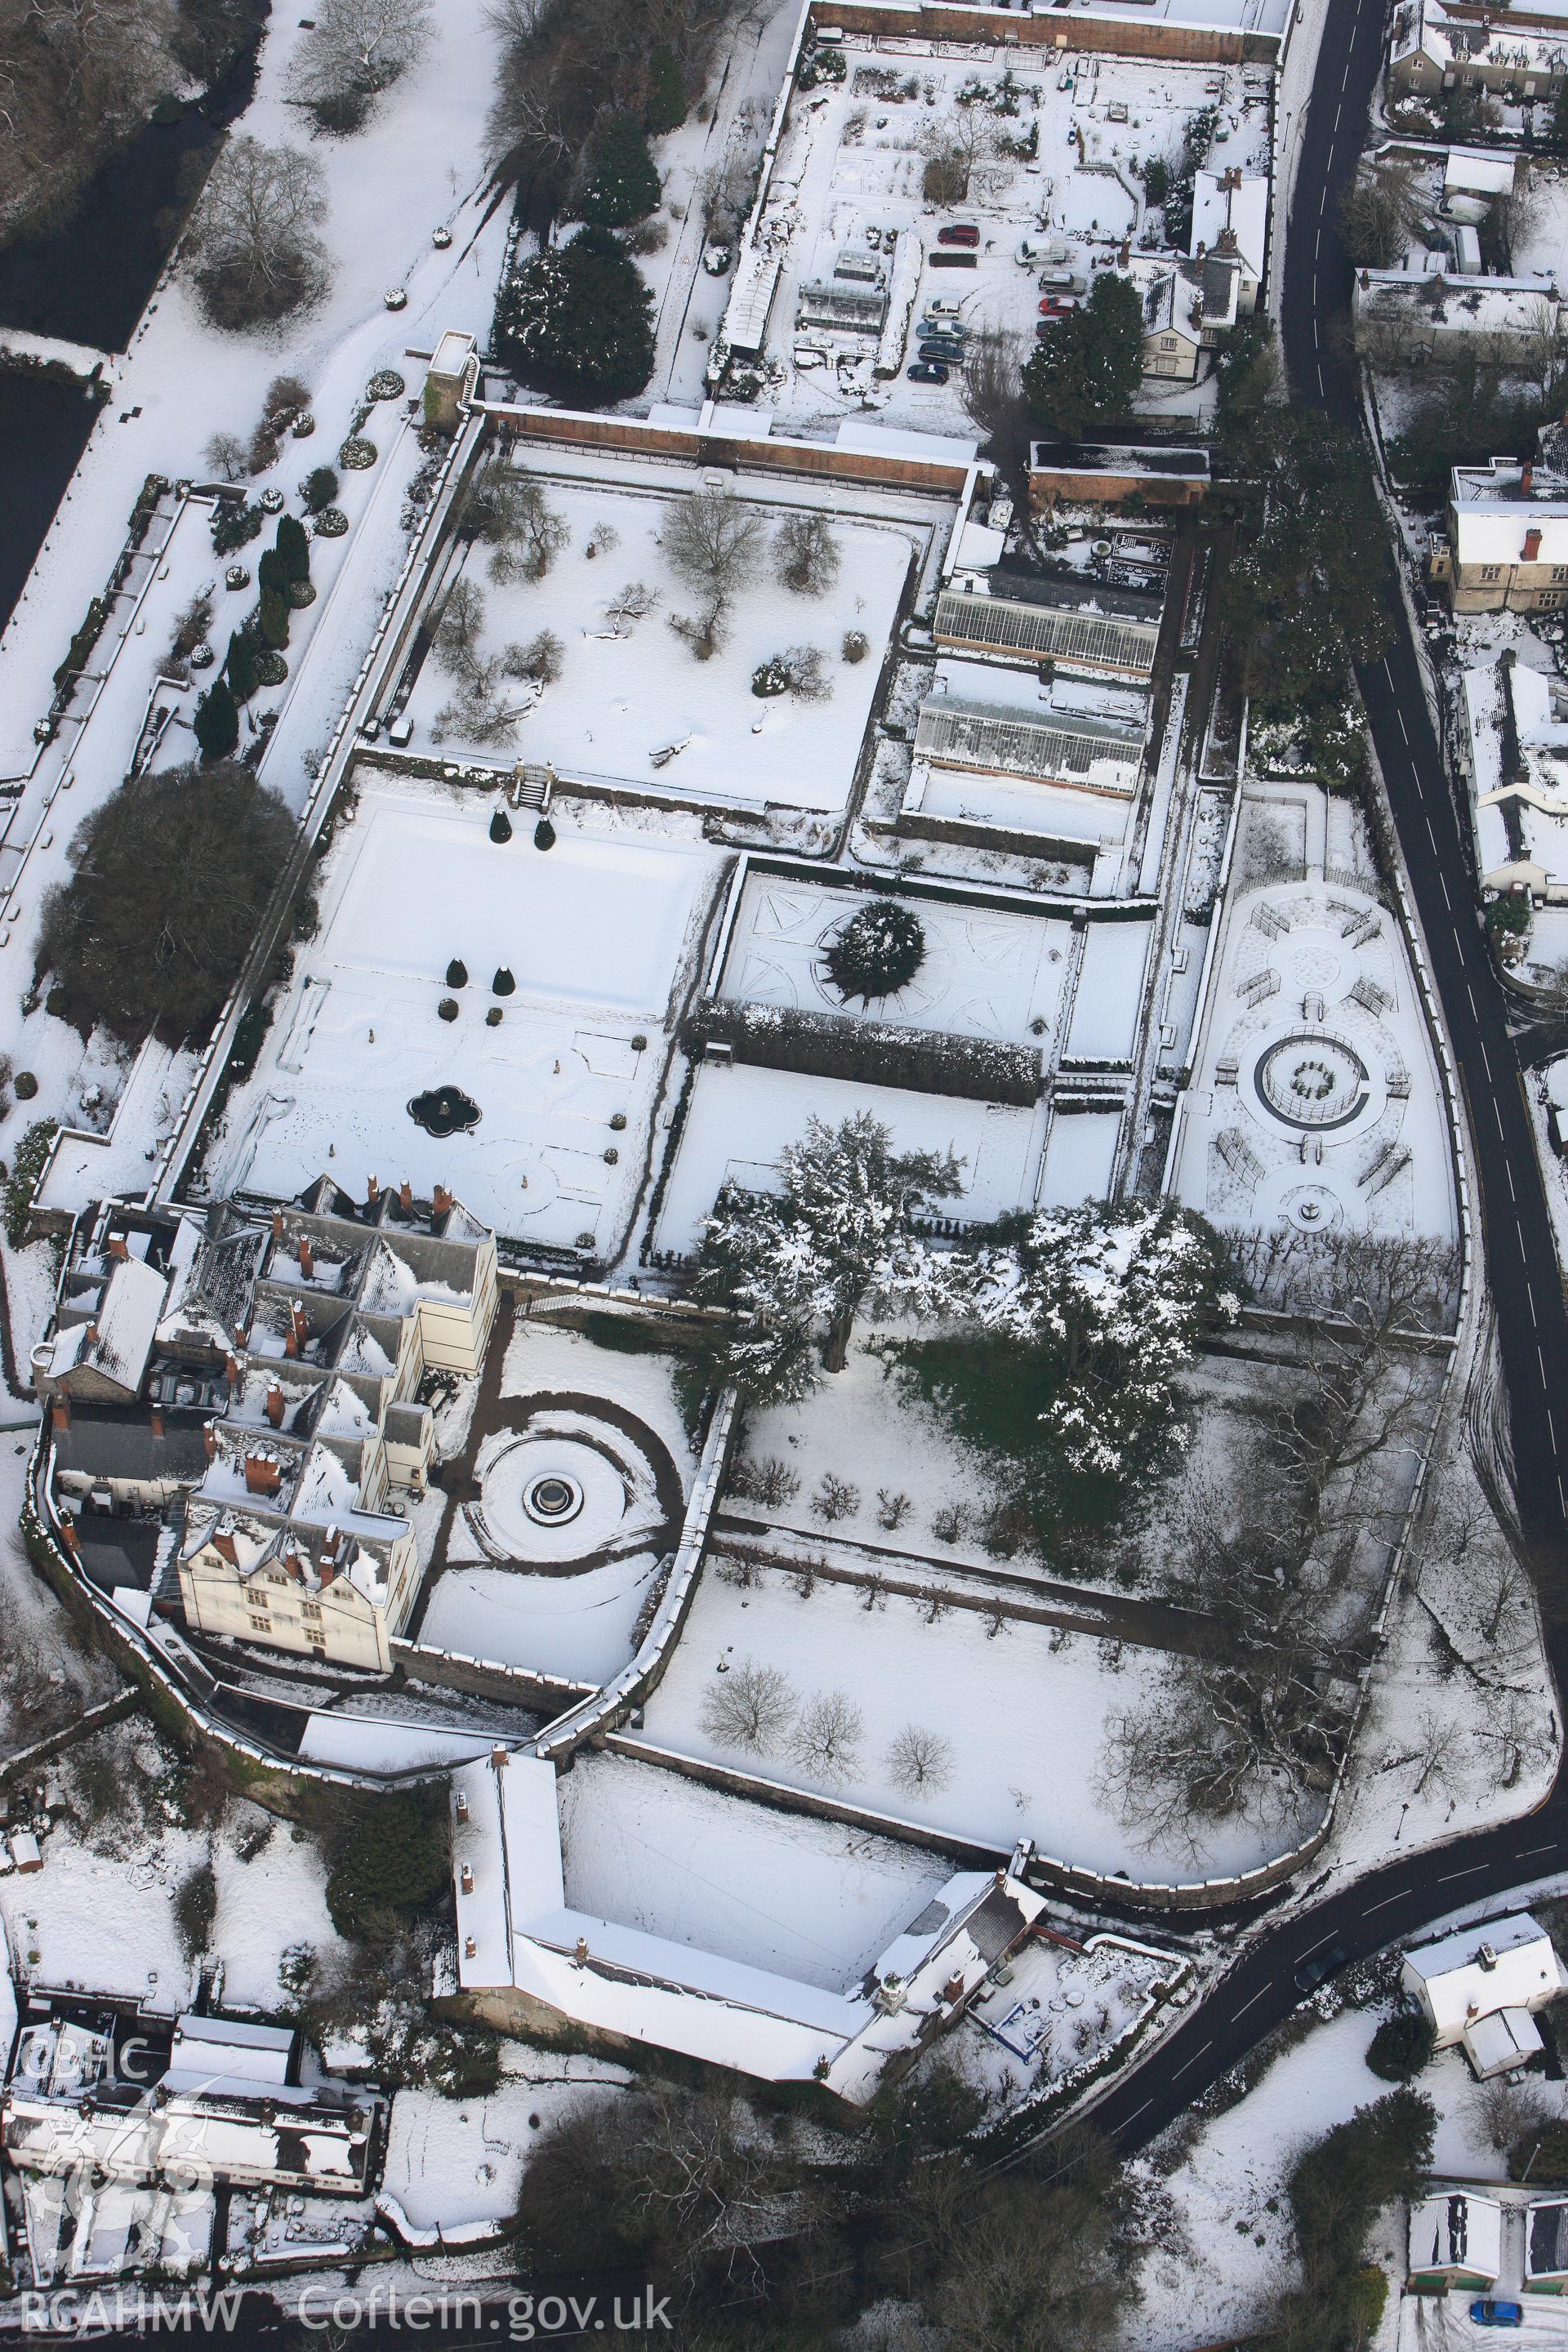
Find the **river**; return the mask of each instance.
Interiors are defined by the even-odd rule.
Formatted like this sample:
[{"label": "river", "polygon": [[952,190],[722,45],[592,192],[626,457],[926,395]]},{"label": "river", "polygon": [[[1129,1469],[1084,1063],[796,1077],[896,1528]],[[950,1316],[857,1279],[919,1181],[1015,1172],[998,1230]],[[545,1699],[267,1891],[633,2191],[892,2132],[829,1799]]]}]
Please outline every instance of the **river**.
[{"label": "river", "polygon": [[[244,110],[254,89],[261,27],[268,10],[268,0],[256,0],[257,37],[245,46],[202,100],[172,124],[149,123],[101,167],[83,189],[65,226],[0,247],[0,324],[116,352],[124,350],[162,270],[180,222],[188,159],[210,154],[226,124]],[[29,373],[0,374],[0,627],[9,618],[89,435],[98,404],[79,387]]]}]

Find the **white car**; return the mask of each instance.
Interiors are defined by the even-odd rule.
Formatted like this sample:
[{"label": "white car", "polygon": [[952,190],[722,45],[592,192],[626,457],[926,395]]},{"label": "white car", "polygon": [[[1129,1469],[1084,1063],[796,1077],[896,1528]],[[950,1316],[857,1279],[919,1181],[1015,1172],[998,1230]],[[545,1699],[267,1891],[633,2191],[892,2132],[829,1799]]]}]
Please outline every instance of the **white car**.
[{"label": "white car", "polygon": [[926,309],[929,315],[935,318],[957,319],[961,316],[962,305],[958,300],[947,298],[934,298],[927,302]]}]

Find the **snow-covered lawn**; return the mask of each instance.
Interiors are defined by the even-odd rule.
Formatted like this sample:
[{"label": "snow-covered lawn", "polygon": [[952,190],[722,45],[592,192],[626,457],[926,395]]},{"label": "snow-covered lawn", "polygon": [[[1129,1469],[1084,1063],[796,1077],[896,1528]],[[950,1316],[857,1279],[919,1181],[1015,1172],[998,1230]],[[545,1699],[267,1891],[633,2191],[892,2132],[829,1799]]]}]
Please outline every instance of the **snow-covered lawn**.
[{"label": "snow-covered lawn", "polygon": [[633,1654],[632,1631],[661,1556],[655,1550],[639,1551],[602,1568],[565,1577],[531,1574],[525,1570],[461,1564],[461,1553],[453,1548],[449,1565],[435,1587],[417,1637],[423,1646],[529,1668],[597,1686],[610,1678]]},{"label": "snow-covered lawn", "polygon": [[[924,932],[924,958],[904,988],[866,1008],[879,1022],[1046,1047],[1058,1031],[1063,985],[1070,966],[1073,936],[1070,922],[985,906],[963,907],[921,897],[909,899]],[[728,948],[720,993],[724,999],[840,1013],[861,1010],[845,1001],[826,976],[820,959],[826,943],[868,898],[861,893],[828,888],[805,876],[752,871],[746,879]]]},{"label": "snow-covered lawn", "polygon": [[448,2097],[428,2089],[398,2090],[393,2102],[382,2188],[415,2228],[455,2230],[484,2223],[504,2224],[515,2212],[523,2172],[539,2133],[585,2102],[616,2096],[627,2079],[625,2070],[593,2057],[561,2054],[521,2042],[502,2043],[503,2079],[492,2094]]},{"label": "snow-covered lawn", "polygon": [[1053,1117],[1048,1137],[1039,1198],[1042,1205],[1075,1206],[1087,1199],[1103,1199],[1110,1193],[1116,1152],[1124,1119],[1121,1109],[1069,1111],[1058,1107]]},{"label": "snow-covered lawn", "polygon": [[[782,276],[769,312],[762,394],[790,425],[822,425],[873,406],[892,425],[934,434],[969,429],[956,375],[943,387],[910,383],[901,364],[917,357],[915,328],[933,296],[957,299],[970,329],[1003,330],[1032,347],[1045,251],[1026,268],[1016,257],[1024,236],[1052,246],[1051,264],[1082,277],[1114,261],[1121,241],[1161,243],[1160,215],[1145,210],[1138,176],[1147,158],[1174,158],[1189,119],[1213,104],[1220,118],[1210,169],[1268,170],[1268,71],[1023,49],[945,49],[893,37],[845,42],[846,80],[794,94],[760,230],[763,248],[782,257]],[[890,266],[895,319],[911,331],[892,347],[900,372],[889,382],[872,376],[877,338],[808,325],[795,332],[800,288],[835,282],[839,255],[854,250],[888,268],[894,234],[923,249],[907,278],[901,255]],[[1012,140],[1038,128],[1038,154],[1033,162],[1000,156],[976,163],[964,204],[938,211],[925,203],[921,185],[931,141],[966,118]],[[939,226],[954,218],[976,224],[982,233],[973,268],[932,267]],[[1005,70],[1016,95],[1016,111],[995,110]],[[960,104],[964,87],[980,86],[978,103]]]},{"label": "snow-covered lawn", "polygon": [[1034,1201],[1045,1119],[1044,1108],[1020,1108],[741,1065],[723,1066],[709,1063],[699,1067],[655,1239],[658,1249],[689,1253],[723,1183],[730,1180],[753,1190],[773,1190],[778,1153],[801,1136],[813,1115],[832,1127],[865,1110],[888,1126],[898,1150],[952,1151],[962,1163],[962,1194],[943,1206],[943,1213],[984,1221]]},{"label": "snow-covered lawn", "polygon": [[[225,1137],[208,1164],[216,1183],[289,1197],[324,1169],[358,1196],[373,1173],[428,1189],[440,1181],[499,1232],[570,1247],[584,1236],[603,1250],[620,1229],[641,1177],[651,1111],[663,1070],[662,1037],[719,864],[710,853],[643,836],[600,835],[561,823],[554,849],[541,854],[522,821],[504,846],[489,840],[489,798],[378,778],[335,843],[322,880],[321,933],[300,956],[253,1078],[231,1099]],[[462,1089],[480,1114],[473,1127],[440,1139],[416,1123],[407,1105],[447,1083]],[[457,1021],[439,1018],[451,959],[468,968]],[[493,996],[491,978],[503,966],[515,977],[515,994]]]},{"label": "snow-covered lawn", "polygon": [[[678,494],[632,486],[606,460],[602,488],[546,478],[547,499],[571,534],[542,581],[498,587],[488,581],[482,544],[468,552],[462,572],[486,597],[485,651],[551,631],[563,642],[563,671],[520,722],[505,755],[557,765],[564,776],[647,782],[721,800],[840,809],[847,794],[898,601],[921,534],[837,516],[833,528],[843,562],[835,586],[821,599],[794,594],[781,584],[769,542],[780,517],[799,502],[772,501],[748,483],[744,502],[763,530],[757,577],[736,592],[720,651],[700,662],[668,625],[671,617],[693,613],[701,598],[676,580],[658,543]],[[807,644],[823,655],[831,695],[815,703],[786,694],[760,699],[752,690],[752,673],[772,657]],[[461,727],[438,724],[454,688],[435,659],[426,659],[407,709],[416,751],[462,751]],[[607,608],[630,582],[658,593],[658,606],[640,620],[614,621]],[[852,626],[869,637],[873,656],[854,665],[842,660],[840,640]],[[611,527],[615,545],[591,556],[589,544]]]},{"label": "snow-covered lawn", "polygon": [[[965,2011],[956,2040],[934,2046],[922,2064],[927,2072],[952,2063],[986,2096],[990,2117],[1094,2064],[1106,2051],[1130,2034],[1151,2014],[1153,1988],[1172,1986],[1184,1965],[1180,1956],[1143,1948],[1121,1937],[1099,1936],[1081,1946],[1042,1937],[1026,1945],[1009,1962],[1006,1982],[994,1982]],[[1068,1916],[1065,1932],[1075,1938],[1082,1933],[1081,1922]]]},{"label": "snow-covered lawn", "polygon": [[1151,921],[1131,922],[1096,922],[1088,929],[1064,1054],[1070,1060],[1091,1063],[1120,1062],[1132,1059],[1141,1026],[1145,972],[1153,929]]},{"label": "snow-covered lawn", "polygon": [[560,1783],[567,1905],[577,1910],[838,1992],[858,1979],[952,1874],[944,1857],[892,1841],[753,1804],[626,1758],[582,1752]]},{"label": "snow-covered lawn", "polygon": [[[1184,1881],[1255,1866],[1291,1841],[1239,1822],[1217,1833],[1196,1864],[1184,1853],[1139,1846],[1099,1792],[1097,1776],[1109,1718],[1137,1711],[1159,1686],[1163,1655],[1128,1645],[1119,1654],[1100,1640],[1017,1619],[993,1633],[992,1620],[972,1610],[952,1610],[931,1623],[928,1604],[895,1594],[869,1610],[855,1587],[818,1579],[808,1599],[782,1570],[763,1570],[749,1589],[723,1580],[710,1563],[670,1667],[645,1707],[648,1741],[1008,1851],[1021,1835],[1031,1836],[1045,1853],[1102,1872]],[[731,1673],[751,1660],[782,1670],[801,1706],[824,1694],[843,1693],[862,1718],[841,1775],[825,1779],[790,1752],[787,1731],[761,1756],[720,1743],[701,1727],[720,1664]],[[938,1735],[944,1747],[942,1785],[902,1786],[891,1746],[910,1727]]]}]

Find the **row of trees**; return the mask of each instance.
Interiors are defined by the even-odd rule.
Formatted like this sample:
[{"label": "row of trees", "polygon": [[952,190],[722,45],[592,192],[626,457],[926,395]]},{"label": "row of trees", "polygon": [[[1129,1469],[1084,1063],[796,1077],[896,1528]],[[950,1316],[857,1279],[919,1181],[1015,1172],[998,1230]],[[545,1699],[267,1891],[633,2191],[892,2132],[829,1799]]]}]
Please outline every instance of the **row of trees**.
[{"label": "row of trees", "polygon": [[980,2178],[961,2154],[962,2137],[981,2115],[980,2098],[951,2070],[939,2067],[879,2102],[853,2137],[766,2116],[724,2084],[695,2089],[647,2077],[621,2099],[584,2101],[540,2133],[522,2179],[516,2242],[526,2273],[624,2265],[667,2286],[681,2311],[679,2339],[709,2351],[827,2342],[868,2305],[880,2305],[884,2330],[853,2339],[892,2348],[941,2345],[946,2352],[1083,2352],[1110,2341],[1132,2294],[1136,2226],[1110,2148],[1085,2130],[1058,2137],[1047,2181],[1011,2173]]},{"label": "row of trees", "polygon": [[[503,42],[500,81],[489,124],[489,143],[504,182],[517,184],[524,200],[558,208],[595,173],[595,144],[617,119],[634,131],[657,135],[677,128],[701,89],[720,38],[754,10],[754,0],[498,0],[491,16]],[[626,129],[608,132],[616,154],[632,153]],[[628,183],[635,203],[640,166]],[[601,174],[601,183],[620,177],[619,171]],[[643,216],[631,209],[625,221]],[[604,215],[584,211],[589,221]]]},{"label": "row of trees", "polygon": [[1202,1622],[1203,1636],[1191,1654],[1173,1656],[1157,1696],[1112,1720],[1101,1769],[1106,1793],[1145,1843],[1197,1855],[1217,1823],[1237,1818],[1293,1822],[1326,1793],[1343,1753],[1353,1713],[1356,1672],[1368,1659],[1384,1565],[1405,1502],[1403,1484],[1385,1475],[1390,1457],[1419,1446],[1429,1421],[1431,1382],[1422,1336],[1447,1328],[1457,1264],[1447,1246],[1414,1237],[1324,1235],[1303,1267],[1290,1359],[1279,1366],[1255,1405],[1256,1442],[1244,1490],[1207,1481],[1192,1483],[1168,1530],[1168,1558],[1177,1592]]}]

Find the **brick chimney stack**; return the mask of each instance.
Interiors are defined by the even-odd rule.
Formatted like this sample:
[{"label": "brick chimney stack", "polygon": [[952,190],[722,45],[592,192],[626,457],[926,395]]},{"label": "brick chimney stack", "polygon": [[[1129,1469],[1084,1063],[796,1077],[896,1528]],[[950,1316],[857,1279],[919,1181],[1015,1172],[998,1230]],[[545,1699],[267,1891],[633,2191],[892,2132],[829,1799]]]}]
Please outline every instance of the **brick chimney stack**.
[{"label": "brick chimney stack", "polygon": [[312,1279],[315,1272],[315,1263],[311,1244],[308,1237],[301,1236],[299,1243],[299,1262],[301,1276],[307,1280]]},{"label": "brick chimney stack", "polygon": [[203,1424],[203,1441],[206,1458],[209,1463],[215,1459],[217,1452],[217,1444],[215,1423],[210,1421]]},{"label": "brick chimney stack", "polygon": [[367,1179],[367,1203],[372,1209],[376,1205],[379,1195],[379,1184],[377,1177],[372,1173]]},{"label": "brick chimney stack", "polygon": [[433,1186],[432,1198],[432,1216],[442,1216],[448,1213],[454,1205],[453,1197],[442,1183],[437,1182]]},{"label": "brick chimney stack", "polygon": [[120,1234],[111,1234],[109,1238],[107,1245],[107,1254],[110,1259],[120,1261],[128,1260],[130,1254],[125,1238]]},{"label": "brick chimney stack", "polygon": [[413,1206],[413,1193],[410,1181],[405,1178],[399,1184],[399,1202],[405,1213],[411,1213]]},{"label": "brick chimney stack", "polygon": [[246,1454],[244,1465],[247,1492],[260,1496],[269,1496],[277,1494],[281,1485],[281,1468],[275,1459],[264,1454],[254,1453]]},{"label": "brick chimney stack", "polygon": [[60,1391],[54,1397],[51,1406],[51,1425],[58,1431],[68,1430],[71,1423],[71,1405],[68,1394]]},{"label": "brick chimney stack", "polygon": [[297,1359],[302,1355],[308,1336],[308,1327],[303,1308],[300,1302],[293,1301],[289,1309],[289,1324],[285,1344],[286,1356]]},{"label": "brick chimney stack", "polygon": [[69,1515],[61,1515],[60,1528],[62,1538],[68,1549],[75,1557],[79,1551],[79,1540],[75,1522]]},{"label": "brick chimney stack", "polygon": [[152,1406],[151,1416],[151,1426],[153,1436],[162,1439],[166,1434],[165,1412],[162,1403],[155,1403]]},{"label": "brick chimney stack", "polygon": [[211,1538],[213,1548],[233,1567],[237,1569],[237,1551],[233,1535],[226,1531],[215,1532]]},{"label": "brick chimney stack", "polygon": [[95,1348],[100,1344],[100,1333],[96,1320],[90,1320],[87,1326],[86,1336],[89,1345]]},{"label": "brick chimney stack", "polygon": [[286,1402],[284,1389],[274,1377],[269,1382],[266,1396],[264,1408],[267,1419],[274,1429],[281,1428]]},{"label": "brick chimney stack", "polygon": [[1533,461],[1526,457],[1522,465],[1520,484],[1520,495],[1521,499],[1530,499],[1533,493]]},{"label": "brick chimney stack", "polygon": [[274,1242],[280,1242],[284,1236],[284,1220],[280,1211],[275,1210],[271,1216],[271,1232]]},{"label": "brick chimney stack", "polygon": [[1521,560],[1522,563],[1532,564],[1539,560],[1542,536],[1541,528],[1532,527],[1525,531]]},{"label": "brick chimney stack", "polygon": [[231,1350],[226,1354],[226,1377],[231,1390],[238,1386],[240,1379],[240,1368],[236,1354]]}]

